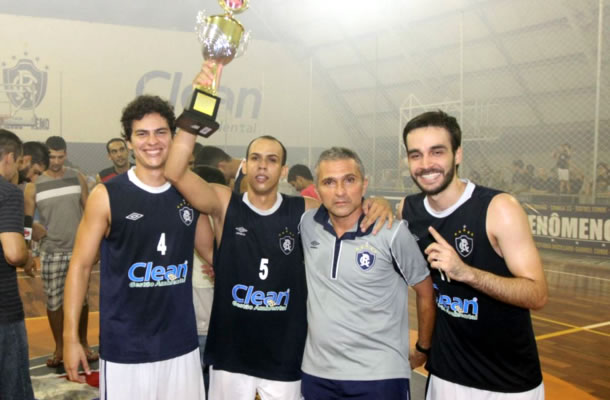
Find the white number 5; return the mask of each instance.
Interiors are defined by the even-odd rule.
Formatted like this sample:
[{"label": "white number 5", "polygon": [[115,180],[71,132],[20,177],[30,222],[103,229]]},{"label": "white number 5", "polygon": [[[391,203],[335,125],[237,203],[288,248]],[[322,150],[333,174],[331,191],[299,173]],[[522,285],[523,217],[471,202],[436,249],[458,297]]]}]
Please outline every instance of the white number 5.
[{"label": "white number 5", "polygon": [[269,259],[266,258],[262,258],[260,264],[260,269],[259,267],[260,272],[259,273],[259,277],[261,280],[265,280],[267,278],[268,274],[268,265]]}]

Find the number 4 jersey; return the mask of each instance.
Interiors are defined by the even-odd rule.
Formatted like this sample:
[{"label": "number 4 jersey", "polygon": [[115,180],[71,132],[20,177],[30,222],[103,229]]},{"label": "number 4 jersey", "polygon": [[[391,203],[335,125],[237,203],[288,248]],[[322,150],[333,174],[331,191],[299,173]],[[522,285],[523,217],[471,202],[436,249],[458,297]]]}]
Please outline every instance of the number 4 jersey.
[{"label": "number 4 jersey", "polygon": [[214,298],[205,354],[206,363],[218,370],[240,373],[265,379],[283,381],[295,381],[300,379],[300,369],[306,333],[306,283],[302,249],[297,227],[304,210],[304,198],[286,196],[278,193],[276,204],[270,210],[259,210],[249,203],[246,195],[233,194],[227,209],[220,246],[214,256],[215,282]]},{"label": "number 4 jersey", "polygon": [[100,353],[104,360],[121,363],[139,363],[160,361],[180,356],[196,349],[198,345],[191,285],[194,238],[198,214],[169,183],[159,187],[151,187],[141,182],[132,169],[105,183],[109,198],[111,214],[111,229],[108,237],[103,239],[101,248],[100,311]]}]

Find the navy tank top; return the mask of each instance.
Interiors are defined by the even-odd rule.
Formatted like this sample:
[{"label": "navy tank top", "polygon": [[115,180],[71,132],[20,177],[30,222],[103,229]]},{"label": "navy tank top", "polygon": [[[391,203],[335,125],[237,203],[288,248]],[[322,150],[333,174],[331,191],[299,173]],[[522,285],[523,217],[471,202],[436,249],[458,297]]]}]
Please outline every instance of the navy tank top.
[{"label": "navy tank top", "polygon": [[226,214],[221,243],[214,256],[215,286],[210,325],[205,352],[206,363],[217,369],[278,381],[295,381],[300,379],[300,370],[306,334],[306,285],[303,255],[298,227],[305,205],[303,198],[278,194],[278,202],[269,210],[257,210],[245,200],[248,194],[240,195],[233,193]]},{"label": "navy tank top", "polygon": [[[467,386],[495,392],[521,392],[530,390],[538,386],[542,380],[540,365],[529,310],[498,301],[462,282],[442,280],[438,271],[434,269],[431,273],[434,285],[437,305],[436,322],[427,369],[433,374],[448,381]],[[434,241],[427,228],[432,225],[454,248],[466,264],[505,277],[512,276],[503,258],[496,253],[488,239],[486,225],[487,210],[492,198],[501,192],[469,183],[466,190],[471,192],[470,197],[448,215],[438,217],[431,214],[424,204],[425,197],[422,193],[405,198],[402,217],[408,221],[410,230],[418,239],[418,245],[422,251]]]},{"label": "navy tank top", "polygon": [[180,356],[196,349],[198,345],[191,282],[195,230],[198,214],[170,183],[157,188],[145,185],[136,176],[133,169],[105,183],[109,197],[111,214],[111,227],[109,236],[102,240],[100,278],[100,353],[102,358],[108,361],[120,363],[139,363],[160,361]]}]

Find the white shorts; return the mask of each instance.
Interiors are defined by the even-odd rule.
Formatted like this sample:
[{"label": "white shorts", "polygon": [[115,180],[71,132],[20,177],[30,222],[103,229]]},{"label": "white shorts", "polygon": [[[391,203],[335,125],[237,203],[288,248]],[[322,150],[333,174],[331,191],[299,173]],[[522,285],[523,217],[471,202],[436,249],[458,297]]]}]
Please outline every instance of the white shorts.
[{"label": "white shorts", "polygon": [[288,381],[290,382],[270,380],[254,377],[248,375],[230,372],[222,370],[215,370],[210,366],[210,384],[208,396],[209,400],[253,400],[257,392],[262,400],[301,400],[301,381]]},{"label": "white shorts", "polygon": [[100,359],[100,400],[151,400],[156,399],[205,400],[205,393],[200,362],[199,350],[198,348],[184,355],[167,360],[157,362],[128,364],[111,362]]},{"label": "white shorts", "polygon": [[445,399],[459,400],[544,400],[545,398],[543,383],[531,390],[525,392],[513,393],[505,393],[488,391],[469,387],[447,381],[430,374],[430,379],[428,389],[426,396],[426,400],[447,400]]},{"label": "white shorts", "polygon": [[559,169],[558,167],[557,171],[558,175],[558,180],[561,181],[569,181],[569,169]]}]

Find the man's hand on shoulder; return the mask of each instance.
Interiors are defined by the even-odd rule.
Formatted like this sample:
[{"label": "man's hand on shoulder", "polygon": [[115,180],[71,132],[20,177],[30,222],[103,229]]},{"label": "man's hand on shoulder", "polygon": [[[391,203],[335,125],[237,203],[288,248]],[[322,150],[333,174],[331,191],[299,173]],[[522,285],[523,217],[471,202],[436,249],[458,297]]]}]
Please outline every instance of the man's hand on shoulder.
[{"label": "man's hand on shoulder", "polygon": [[360,225],[361,232],[365,232],[372,224],[376,223],[373,233],[375,235],[381,230],[387,221],[387,227],[389,230],[392,226],[394,218],[394,214],[390,204],[384,197],[374,197],[365,200],[362,206],[365,216]]}]

